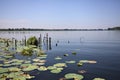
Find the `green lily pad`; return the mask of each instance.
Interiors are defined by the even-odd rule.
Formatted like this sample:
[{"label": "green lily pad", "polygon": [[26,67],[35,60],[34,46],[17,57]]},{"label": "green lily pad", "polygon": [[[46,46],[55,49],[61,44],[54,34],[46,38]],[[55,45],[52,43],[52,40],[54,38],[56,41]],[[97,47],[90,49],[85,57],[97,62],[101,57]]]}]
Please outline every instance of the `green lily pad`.
[{"label": "green lily pad", "polygon": [[49,70],[53,70],[57,68],[58,67],[52,66],[48,66],[47,69]]},{"label": "green lily pad", "polygon": [[82,66],[84,64],[82,62],[78,62],[77,65],[78,66]]},{"label": "green lily pad", "polygon": [[21,64],[20,68],[28,68],[26,67],[31,66],[31,64]]},{"label": "green lily pad", "polygon": [[4,56],[4,58],[8,59],[14,57],[12,56]]},{"label": "green lily pad", "polygon": [[56,74],[61,72],[62,71],[58,69],[55,69],[50,71],[51,73],[55,73]]},{"label": "green lily pad", "polygon": [[16,76],[18,77],[14,77],[13,80],[26,80],[26,78],[21,76]]},{"label": "green lily pad", "polygon": [[11,66],[11,64],[5,64],[2,66],[6,67]]},{"label": "green lily pad", "polygon": [[10,67],[9,66],[8,71],[13,72],[17,72],[21,70],[22,69],[20,69],[16,67]]},{"label": "green lily pad", "polygon": [[41,66],[37,69],[40,71],[46,71],[48,69],[44,66]]},{"label": "green lily pad", "polygon": [[81,80],[84,78],[83,76],[75,73],[69,73],[65,75],[65,78],[68,79]]},{"label": "green lily pad", "polygon": [[4,80],[5,80],[5,78],[9,75],[6,73],[2,73],[4,74],[0,74],[0,79],[4,78]]},{"label": "green lily pad", "polygon": [[85,63],[92,63],[93,64],[98,62],[94,60],[81,60],[78,62]]},{"label": "green lily pad", "polygon": [[67,67],[66,63],[57,63],[52,66],[59,67]]},{"label": "green lily pad", "polygon": [[30,65],[32,66],[28,66],[28,67],[23,69],[23,71],[30,71],[34,70],[38,68],[38,66],[34,65]]},{"label": "green lily pad", "polygon": [[33,65],[36,65],[40,66],[46,64],[44,63],[33,63]]},{"label": "green lily pad", "polygon": [[103,78],[95,78],[92,80],[106,80]]},{"label": "green lily pad", "polygon": [[24,61],[24,63],[31,63],[31,61]]},{"label": "green lily pad", "polygon": [[64,54],[64,56],[70,56],[68,54]]},{"label": "green lily pad", "polygon": [[15,63],[11,63],[11,65],[21,65],[23,63],[17,62]]},{"label": "green lily pad", "polygon": [[56,59],[54,60],[61,60],[62,58],[58,56],[54,58]]},{"label": "green lily pad", "polygon": [[8,68],[0,68],[0,74],[3,73],[8,72]]},{"label": "green lily pad", "polygon": [[73,56],[74,55],[78,54],[76,52],[72,52]]},{"label": "green lily pad", "polygon": [[0,64],[0,66],[3,66],[3,64]]},{"label": "green lily pad", "polygon": [[75,63],[76,63],[76,61],[64,61],[67,63],[72,63],[70,64]]},{"label": "green lily pad", "polygon": [[34,62],[38,62],[40,59],[33,59]]}]

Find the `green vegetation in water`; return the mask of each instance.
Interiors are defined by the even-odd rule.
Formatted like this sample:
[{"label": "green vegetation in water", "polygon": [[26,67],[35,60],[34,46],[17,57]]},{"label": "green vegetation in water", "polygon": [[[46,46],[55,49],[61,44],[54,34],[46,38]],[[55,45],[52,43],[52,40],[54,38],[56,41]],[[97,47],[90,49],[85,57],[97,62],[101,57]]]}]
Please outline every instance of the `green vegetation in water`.
[{"label": "green vegetation in water", "polygon": [[103,78],[95,78],[92,80],[106,80]]},{"label": "green vegetation in water", "polygon": [[77,65],[78,66],[82,66],[84,64],[82,62],[78,62]]},{"label": "green vegetation in water", "polygon": [[68,54],[64,54],[64,56],[70,56]]},{"label": "green vegetation in water", "polygon": [[33,51],[33,49],[29,47],[25,47],[22,51],[21,54],[25,56],[25,55],[30,56],[32,55]]},{"label": "green vegetation in water", "polygon": [[65,78],[68,79],[81,80],[84,78],[83,76],[75,73],[67,73],[69,74],[65,74]]},{"label": "green vegetation in water", "polygon": [[58,56],[54,58],[56,59],[54,60],[61,60],[62,58]]},{"label": "green vegetation in water", "polygon": [[41,66],[37,69],[40,71],[46,71],[48,69],[44,66]]},{"label": "green vegetation in water", "polygon": [[70,61],[66,61],[64,62],[69,63],[72,64],[77,62],[73,60],[72,60]]},{"label": "green vegetation in water", "polygon": [[33,45],[38,46],[38,41],[36,37],[34,36],[29,38],[28,37],[27,44],[28,45]]},{"label": "green vegetation in water", "polygon": [[72,52],[73,56],[74,55],[78,54],[76,52]]}]

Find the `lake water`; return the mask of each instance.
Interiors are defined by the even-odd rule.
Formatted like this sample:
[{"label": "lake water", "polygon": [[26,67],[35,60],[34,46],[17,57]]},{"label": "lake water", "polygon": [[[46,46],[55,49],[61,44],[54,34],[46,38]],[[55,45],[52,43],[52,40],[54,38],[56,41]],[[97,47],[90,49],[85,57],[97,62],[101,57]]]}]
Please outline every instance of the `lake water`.
[{"label": "lake water", "polygon": [[[92,80],[92,79],[97,77],[104,78],[107,80],[118,80],[120,77],[120,31],[8,31],[1,31],[0,33],[0,37],[5,38],[11,38],[13,37],[19,40],[25,39],[24,38],[25,35],[27,39],[28,38],[31,36],[34,36],[39,37],[41,33],[42,37],[43,38],[48,32],[48,36],[51,37],[52,42],[51,45],[51,49],[47,49],[45,45],[44,47],[44,43],[42,48],[46,51],[47,57],[47,61],[45,65],[46,66],[52,65],[59,62],[64,62],[67,60],[74,60],[77,62],[80,60],[94,60],[98,62],[95,64],[84,64],[83,66],[79,67],[75,64],[69,64],[67,65],[68,67],[64,69],[61,73],[57,74],[53,74],[48,71],[42,72],[39,73],[41,74],[37,74],[37,71],[33,71],[29,73],[36,76],[34,79],[31,80],[43,80],[41,79],[48,80],[60,80],[58,79],[64,77],[65,74],[70,73],[78,73],[79,70],[84,70],[87,72],[81,75],[85,76],[83,80]],[[57,56],[63,57],[62,58],[62,60],[57,61],[53,59]],[[68,57],[62,56],[65,54],[69,54],[69,56]],[[74,55],[70,54],[73,52],[75,52],[78,54]],[[57,47],[56,45],[57,42]]]}]

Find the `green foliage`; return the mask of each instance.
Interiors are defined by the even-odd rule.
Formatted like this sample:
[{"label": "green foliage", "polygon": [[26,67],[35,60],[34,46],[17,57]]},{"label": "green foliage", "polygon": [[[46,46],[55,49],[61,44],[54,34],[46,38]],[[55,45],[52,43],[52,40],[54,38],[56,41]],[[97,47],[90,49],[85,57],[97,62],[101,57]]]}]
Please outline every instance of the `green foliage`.
[{"label": "green foliage", "polygon": [[26,47],[28,48],[24,48],[21,53],[23,55],[31,56],[33,52],[32,48]]},{"label": "green foliage", "polygon": [[34,36],[32,37],[30,37],[27,41],[27,45],[33,45],[38,46],[38,41],[36,37]]}]

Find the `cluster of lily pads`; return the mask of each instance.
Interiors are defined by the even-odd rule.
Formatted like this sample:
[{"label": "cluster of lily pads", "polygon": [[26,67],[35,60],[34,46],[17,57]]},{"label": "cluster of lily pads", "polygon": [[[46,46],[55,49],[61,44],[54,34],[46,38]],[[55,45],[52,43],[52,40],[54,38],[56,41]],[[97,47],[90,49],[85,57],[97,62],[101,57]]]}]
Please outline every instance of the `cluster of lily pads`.
[{"label": "cluster of lily pads", "polygon": [[[27,46],[20,46],[22,45],[17,46],[17,50],[13,51],[14,52],[9,51],[10,46],[4,46],[6,45],[6,41],[10,43],[8,44],[13,43],[8,39],[7,38],[5,42],[3,38],[2,40],[0,37],[0,80],[26,80],[31,79],[36,77],[34,75],[30,75],[29,72],[32,71],[36,70],[41,71],[49,71],[54,74],[58,74],[62,72],[67,66],[68,68],[67,64],[75,64],[80,67],[81,66],[84,64],[89,64],[87,63],[94,64],[98,62],[94,60],[79,60],[81,61],[70,60],[64,61],[66,62],[57,63],[47,66],[45,66],[47,55],[43,52],[45,51],[43,51],[38,48],[37,49],[38,42],[36,38],[37,37],[32,37],[27,40]],[[65,74],[64,78],[60,80],[67,80],[72,79],[77,80],[81,80],[85,77],[83,75],[75,73],[69,73]],[[14,55],[17,51],[18,55],[20,53],[25,56],[30,56],[34,54],[37,56],[34,58],[29,57],[27,60],[16,59],[14,56]],[[65,57],[57,56],[54,58],[56,61],[61,60]],[[106,79],[100,78],[95,78],[92,80],[104,80]],[[70,54],[65,54],[62,56],[68,57],[69,55]],[[76,55],[77,54],[76,52],[72,52],[72,55]],[[83,70],[81,71],[79,72],[82,73],[87,72]]]}]

